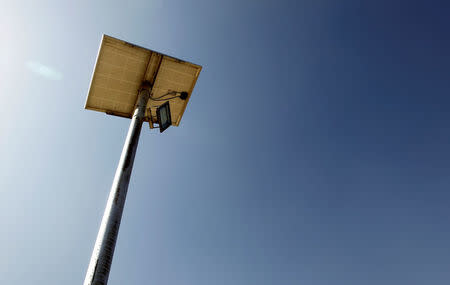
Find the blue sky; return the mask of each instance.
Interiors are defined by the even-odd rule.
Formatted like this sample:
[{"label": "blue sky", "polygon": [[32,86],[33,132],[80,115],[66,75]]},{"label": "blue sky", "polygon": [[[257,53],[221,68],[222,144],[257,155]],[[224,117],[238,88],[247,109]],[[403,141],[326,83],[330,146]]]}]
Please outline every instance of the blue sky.
[{"label": "blue sky", "polygon": [[450,171],[449,82],[450,68],[449,5],[444,1],[155,1],[12,1],[3,3],[0,13],[0,106],[0,284],[82,284],[129,122],[83,108],[100,40],[103,33],[204,66],[180,126],[160,134],[144,125],[108,284],[234,284],[314,284],[396,284],[448,284],[450,259],[449,200]]}]

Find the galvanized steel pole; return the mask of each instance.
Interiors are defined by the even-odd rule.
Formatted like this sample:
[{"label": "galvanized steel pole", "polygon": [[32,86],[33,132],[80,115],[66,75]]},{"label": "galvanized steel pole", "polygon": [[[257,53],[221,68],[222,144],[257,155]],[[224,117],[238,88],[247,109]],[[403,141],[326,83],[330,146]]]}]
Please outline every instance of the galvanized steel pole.
[{"label": "galvanized steel pole", "polygon": [[109,274],[119,229],[126,196],[131,174],[142,125],[145,114],[145,110],[149,95],[149,89],[141,89],[138,96],[138,103],[134,112],[116,172],[100,227],[84,283],[84,285],[107,285]]}]

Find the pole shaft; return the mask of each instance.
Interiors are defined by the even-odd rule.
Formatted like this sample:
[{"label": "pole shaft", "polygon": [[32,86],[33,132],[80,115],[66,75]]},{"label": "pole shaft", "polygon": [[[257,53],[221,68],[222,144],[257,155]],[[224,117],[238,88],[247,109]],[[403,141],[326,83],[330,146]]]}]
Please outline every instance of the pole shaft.
[{"label": "pole shaft", "polygon": [[84,283],[84,285],[107,285],[109,274],[121,220],[134,160],[137,148],[142,125],[145,114],[145,109],[149,96],[148,90],[143,89],[139,92],[138,99],[138,103],[134,112],[116,172],[100,227],[97,237]]}]

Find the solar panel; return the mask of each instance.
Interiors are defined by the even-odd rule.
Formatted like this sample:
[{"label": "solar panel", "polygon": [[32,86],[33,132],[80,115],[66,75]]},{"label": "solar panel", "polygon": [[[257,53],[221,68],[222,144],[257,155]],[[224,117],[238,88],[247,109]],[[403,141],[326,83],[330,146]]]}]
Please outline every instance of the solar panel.
[{"label": "solar panel", "polygon": [[[149,81],[152,85],[151,98],[147,104],[145,121],[149,122],[151,129],[157,121],[156,109],[166,102],[170,100],[170,115],[173,125],[178,126],[180,122],[202,67],[198,65],[191,63],[122,41],[107,35],[103,35],[98,54],[85,106],[86,109],[98,111],[113,115],[131,118],[134,110],[140,85],[145,81]],[[171,96],[176,94],[186,95],[187,91],[187,97],[183,101],[183,96]]]}]

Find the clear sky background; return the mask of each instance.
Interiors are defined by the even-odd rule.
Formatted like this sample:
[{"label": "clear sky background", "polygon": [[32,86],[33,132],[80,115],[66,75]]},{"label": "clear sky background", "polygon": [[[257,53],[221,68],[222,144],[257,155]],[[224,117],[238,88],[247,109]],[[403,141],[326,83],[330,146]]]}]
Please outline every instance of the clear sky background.
[{"label": "clear sky background", "polygon": [[297,285],[380,285],[448,284],[450,277],[450,125],[450,11],[448,1],[167,1],[1,1],[0,17],[0,284],[82,284],[130,120],[83,109],[100,41],[103,33],[204,66],[180,126],[161,134],[144,124],[108,284],[221,285]]}]

